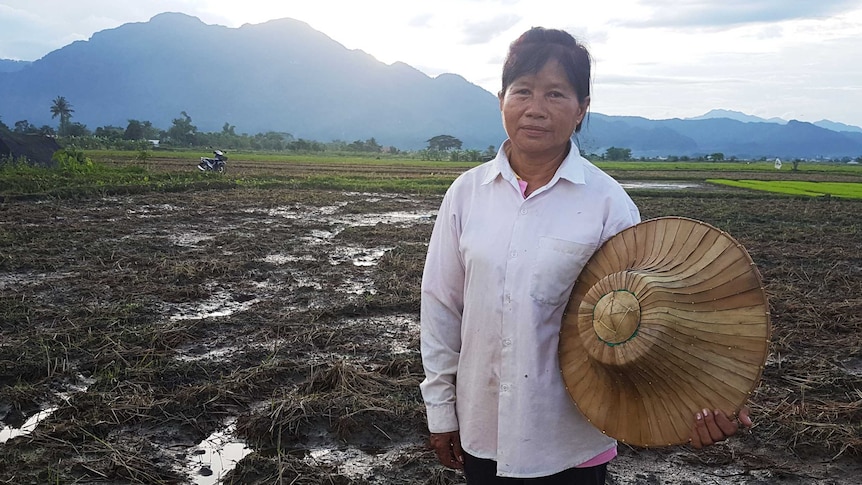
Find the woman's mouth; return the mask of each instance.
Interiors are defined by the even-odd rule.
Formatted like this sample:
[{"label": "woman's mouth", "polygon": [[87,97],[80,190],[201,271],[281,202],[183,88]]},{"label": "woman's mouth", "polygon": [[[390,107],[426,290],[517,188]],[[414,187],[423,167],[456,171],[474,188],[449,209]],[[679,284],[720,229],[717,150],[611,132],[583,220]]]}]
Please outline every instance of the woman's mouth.
[{"label": "woman's mouth", "polygon": [[541,135],[546,133],[550,131],[545,128],[538,126],[527,125],[521,127],[521,131],[529,135]]}]

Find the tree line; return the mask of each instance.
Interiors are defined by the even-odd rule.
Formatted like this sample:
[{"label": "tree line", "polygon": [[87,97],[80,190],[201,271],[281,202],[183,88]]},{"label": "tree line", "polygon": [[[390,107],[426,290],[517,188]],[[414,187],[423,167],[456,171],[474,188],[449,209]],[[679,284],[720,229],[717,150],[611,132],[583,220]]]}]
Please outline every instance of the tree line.
[{"label": "tree line", "polygon": [[[84,124],[72,121],[75,110],[70,102],[63,96],[56,96],[49,108],[53,119],[60,120],[57,128],[46,125],[38,127],[25,120],[18,120],[11,129],[0,120],[0,127],[18,134],[36,134],[54,137],[62,144],[75,146],[82,149],[121,149],[146,150],[156,145],[167,148],[219,147],[234,150],[320,152],[324,151],[397,154],[401,151],[397,147],[381,145],[374,137],[364,140],[323,142],[294,137],[290,133],[271,131],[249,135],[244,133],[238,134],[235,126],[226,121],[220,132],[204,132],[199,130],[188,113],[183,110],[167,129],[160,129],[147,120],[130,119],[125,127],[108,125],[99,127],[92,131]],[[482,159],[483,152],[472,150],[461,151],[462,141],[450,135],[438,135],[428,140],[428,147],[418,153],[429,159],[444,159],[456,161],[477,161]]]},{"label": "tree line", "polygon": [[[282,151],[307,152],[349,152],[375,154],[396,154],[402,152],[397,147],[380,145],[374,137],[364,140],[323,142],[293,137],[290,133],[271,131],[252,135],[236,133],[236,127],[225,122],[220,132],[201,132],[195,125],[187,112],[182,111],[178,117],[173,119],[169,128],[164,130],[158,128],[149,121],[130,119],[125,127],[106,125],[91,131],[83,124],[71,121],[75,110],[70,102],[63,96],[56,96],[49,108],[53,119],[58,119],[59,123],[56,130],[48,124],[38,127],[25,120],[18,120],[11,129],[0,120],[0,128],[19,134],[35,134],[56,137],[62,145],[73,145],[82,149],[110,149],[147,150],[157,142],[159,146],[184,148],[217,147],[234,150]],[[463,162],[480,162],[492,159],[496,154],[496,147],[490,146],[483,151],[472,149],[462,149],[463,141],[451,135],[441,134],[426,140],[427,146],[414,154],[424,160]],[[595,160],[616,161],[634,161],[632,149],[623,147],[611,147],[599,154],[587,154],[588,158]],[[673,162],[682,161],[737,161],[736,157],[726,158],[723,153],[718,152],[707,155],[694,157],[670,155],[659,159]],[[791,160],[794,171],[802,160]],[[862,156],[854,160],[862,164]],[[846,157],[841,161],[850,162],[850,158]]]}]

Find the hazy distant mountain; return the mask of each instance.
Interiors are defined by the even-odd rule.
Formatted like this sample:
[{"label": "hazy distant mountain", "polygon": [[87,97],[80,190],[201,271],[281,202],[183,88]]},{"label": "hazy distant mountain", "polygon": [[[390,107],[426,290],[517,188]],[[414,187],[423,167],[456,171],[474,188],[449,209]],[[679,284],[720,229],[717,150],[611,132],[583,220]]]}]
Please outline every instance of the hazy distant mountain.
[{"label": "hazy distant mountain", "polygon": [[[689,120],[699,120],[725,118],[745,122],[761,122],[770,123],[787,124],[788,121],[777,117],[766,119],[736,111],[720,109],[714,109],[701,116],[692,118],[686,118]],[[853,132],[862,133],[862,128],[828,120],[823,120],[812,123],[815,125],[832,131],[843,132]]]},{"label": "hazy distant mountain", "polygon": [[784,125],[770,122],[746,122],[723,118],[692,120],[673,119],[665,120],[653,120],[635,117],[610,117],[594,113],[590,115],[589,128],[582,137],[584,145],[593,151],[600,153],[609,146],[630,148],[636,156],[705,155],[716,153],[743,158],[778,157],[786,158],[855,157],[862,155],[862,133],[836,132],[807,123],[793,120]]},{"label": "hazy distant mountain", "polygon": [[843,123],[835,122],[827,120],[820,120],[822,121],[814,122],[813,124],[820,127],[834,131],[847,132],[862,133],[862,128],[856,126],[848,125]]},{"label": "hazy distant mountain", "polygon": [[6,59],[0,59],[0,73],[7,72],[14,72],[19,71],[32,63],[29,61],[22,61]]},{"label": "hazy distant mountain", "polygon": [[[37,126],[58,124],[49,111],[54,97],[64,96],[74,108],[73,119],[93,129],[108,125],[125,127],[130,119],[150,122],[165,130],[185,110],[200,131],[220,131],[227,122],[239,133],[288,132],[296,137],[327,142],[338,139],[349,142],[374,137],[378,143],[405,149],[423,148],[430,137],[446,133],[462,140],[464,148],[484,149],[505,139],[496,96],[452,73],[432,78],[403,63],[384,64],[362,51],[348,49],[302,22],[288,18],[235,28],[204,24],[198,18],[176,13],[164,13],[146,22],[129,24],[96,33],[87,41],[77,41],[25,66],[0,61],[0,66],[14,66],[11,72],[0,67],[0,117],[7,126],[24,119]],[[729,157],[857,157],[862,155],[862,129],[825,121],[816,124],[778,120],[765,120],[733,111],[714,110],[696,119],[656,120],[591,113],[579,140],[585,152],[601,153],[609,147],[631,148],[635,156],[702,155],[720,152]]]},{"label": "hazy distant mountain", "polygon": [[787,124],[788,121],[777,117],[766,119],[736,111],[721,109],[714,109],[701,116],[692,118],[686,118],[689,120],[695,120],[718,119],[722,118],[745,122],[763,122],[783,124]]}]

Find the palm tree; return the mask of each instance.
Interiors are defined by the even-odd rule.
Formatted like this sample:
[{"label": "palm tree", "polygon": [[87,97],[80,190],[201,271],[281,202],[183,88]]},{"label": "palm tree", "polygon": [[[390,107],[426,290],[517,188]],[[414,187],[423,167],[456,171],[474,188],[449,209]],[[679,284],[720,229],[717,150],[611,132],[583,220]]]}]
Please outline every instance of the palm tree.
[{"label": "palm tree", "polygon": [[62,136],[66,134],[69,121],[74,110],[69,102],[62,96],[58,96],[53,102],[51,107],[52,119],[59,116],[60,122],[58,130],[58,134]]}]

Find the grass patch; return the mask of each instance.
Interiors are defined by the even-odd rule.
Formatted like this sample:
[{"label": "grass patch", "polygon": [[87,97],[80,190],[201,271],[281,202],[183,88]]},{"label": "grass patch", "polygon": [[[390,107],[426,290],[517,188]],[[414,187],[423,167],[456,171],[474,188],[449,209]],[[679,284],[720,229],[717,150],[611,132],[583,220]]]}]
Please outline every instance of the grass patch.
[{"label": "grass patch", "polygon": [[[149,152],[110,150],[82,150],[68,148],[59,152],[55,158],[58,166],[51,168],[36,167],[20,163],[0,164],[0,197],[7,200],[55,198],[60,199],[81,199],[114,195],[154,193],[171,193],[202,190],[248,188],[327,190],[421,194],[443,194],[457,176],[478,163],[419,160],[408,154],[382,154],[378,157],[348,153],[308,154],[252,152],[232,153],[226,174],[204,173],[196,169],[200,150],[156,150]],[[721,185],[792,195],[860,198],[858,180],[862,180],[862,167],[821,163],[802,164],[797,171],[776,171],[769,162],[639,162],[598,161],[598,165],[620,180],[706,180]],[[755,177],[761,180],[732,180],[738,177]],[[734,196],[746,197],[741,191]],[[635,193],[646,193],[636,188]]]},{"label": "grass patch", "polygon": [[83,198],[95,196],[157,192],[177,192],[191,190],[242,188],[253,188],[329,189],[359,191],[402,192],[421,194],[431,194],[444,193],[454,179],[455,175],[429,173],[422,176],[383,176],[379,173],[371,172],[352,174],[315,174],[292,176],[262,175],[256,176],[233,176],[195,171],[160,171],[137,165],[112,166],[89,162],[85,170],[77,169],[73,170],[63,165],[52,168],[39,167],[23,164],[8,164],[0,167],[0,196],[8,199],[47,198]]},{"label": "grass patch", "polygon": [[87,157],[78,161],[62,156],[55,167],[42,167],[21,163],[12,163],[0,165],[0,197],[8,197],[12,198],[37,196],[69,198],[92,195],[106,195],[120,193],[137,193],[153,191],[173,191],[185,188],[196,187],[205,188],[208,184],[224,181],[212,174],[188,172],[155,172],[141,166],[112,167],[95,162]]},{"label": "grass patch", "polygon": [[[480,164],[476,162],[459,162],[424,160],[412,153],[382,154],[345,152],[303,153],[236,151],[228,151],[229,162],[253,162],[277,165],[281,164],[366,165],[370,167],[404,167],[451,170],[455,169],[466,170]],[[794,170],[775,170],[773,162],[759,161],[754,162],[736,161],[711,162],[701,161],[615,161],[591,160],[603,170],[618,171],[699,172],[767,172],[771,174],[791,174],[820,173],[862,176],[862,165],[849,165],[841,163],[802,163]],[[209,156],[207,152],[200,150],[176,149],[156,149],[148,152],[145,158],[196,161],[202,156]],[[85,154],[94,160],[107,162],[124,160],[141,159],[140,152],[119,150],[84,150]]]},{"label": "grass patch", "polygon": [[[336,152],[332,153],[295,153],[273,152],[251,152],[247,151],[235,152],[228,151],[229,163],[237,161],[250,162],[261,162],[277,164],[282,163],[343,164],[343,165],[362,164],[373,166],[418,166],[432,168],[461,168],[466,169],[479,164],[475,162],[459,162],[422,160],[411,154],[363,154]],[[198,161],[201,156],[207,156],[212,155],[200,150],[164,150],[160,149],[148,152],[147,158]],[[128,160],[137,156],[138,152],[134,152],[119,150],[85,150],[86,155],[95,160],[107,161],[116,160]]]},{"label": "grass patch", "polygon": [[772,181],[750,180],[707,179],[707,182],[727,186],[788,195],[820,197],[825,196],[855,199],[862,199],[862,183],[828,182],[798,181]]}]

